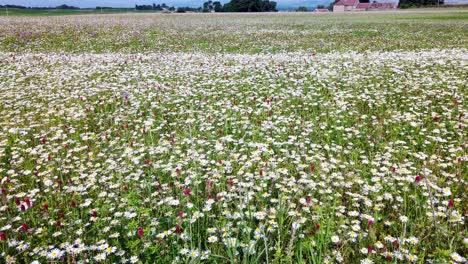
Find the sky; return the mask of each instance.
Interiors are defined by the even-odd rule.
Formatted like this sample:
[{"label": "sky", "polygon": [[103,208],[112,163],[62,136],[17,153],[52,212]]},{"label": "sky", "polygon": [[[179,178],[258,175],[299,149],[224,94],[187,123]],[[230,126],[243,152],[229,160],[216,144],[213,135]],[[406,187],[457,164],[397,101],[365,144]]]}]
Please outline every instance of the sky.
[{"label": "sky", "polygon": [[[85,8],[93,8],[97,6],[122,7],[133,7],[137,4],[150,4],[154,3],[159,4],[165,3],[170,6],[190,6],[197,7],[202,6],[203,2],[208,0],[0,0],[0,5],[5,4],[11,4],[35,7],[53,7],[64,4]],[[279,7],[285,7],[306,6],[311,7],[320,4],[327,4],[333,0],[275,0],[278,4]],[[228,2],[228,0],[221,0],[222,3]]]}]

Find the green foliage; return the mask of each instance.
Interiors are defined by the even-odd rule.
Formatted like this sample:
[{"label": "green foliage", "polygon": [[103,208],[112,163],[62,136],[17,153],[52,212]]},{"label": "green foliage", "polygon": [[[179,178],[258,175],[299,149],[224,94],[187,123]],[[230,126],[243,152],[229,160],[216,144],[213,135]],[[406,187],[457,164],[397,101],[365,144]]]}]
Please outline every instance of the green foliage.
[{"label": "green foliage", "polygon": [[307,12],[308,10],[308,8],[304,6],[299,6],[296,10],[296,11],[301,12]]},{"label": "green foliage", "polygon": [[276,8],[277,3],[273,1],[265,0],[231,0],[230,2],[225,4],[223,7],[223,11],[226,12],[272,12],[277,11]]},{"label": "green foliage", "polygon": [[159,4],[157,5],[153,3],[152,5],[135,5],[135,10],[145,10],[149,11],[150,10],[154,11],[171,10],[175,10],[175,8],[174,7],[170,7],[164,3],[163,4]]},{"label": "green foliage", "polygon": [[213,2],[210,0],[208,1],[203,3],[202,10],[202,12],[211,12],[213,9]]},{"label": "green foliage", "polygon": [[201,6],[200,8],[186,7],[178,7],[176,11],[177,13],[194,12],[198,12],[202,11]]},{"label": "green foliage", "polygon": [[214,3],[213,1],[213,7],[215,12],[222,12],[222,5],[219,1],[215,1]]},{"label": "green foliage", "polygon": [[439,5],[443,3],[443,0],[400,0],[399,3],[399,7],[402,8],[420,7],[429,6],[434,6]]}]

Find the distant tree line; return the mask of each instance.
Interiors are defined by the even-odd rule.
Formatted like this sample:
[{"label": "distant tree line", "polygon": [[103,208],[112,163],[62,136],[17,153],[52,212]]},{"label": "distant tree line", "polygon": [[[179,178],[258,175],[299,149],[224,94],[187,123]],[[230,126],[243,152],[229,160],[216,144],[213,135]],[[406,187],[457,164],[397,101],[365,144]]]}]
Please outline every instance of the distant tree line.
[{"label": "distant tree line", "polygon": [[135,5],[135,9],[138,10],[153,10],[158,11],[167,10],[174,11],[175,9],[176,8],[172,6],[172,7],[167,6],[165,3],[155,5],[157,4],[153,3],[152,5]]},{"label": "distant tree line", "polygon": [[13,5],[7,4],[9,5],[0,5],[0,8],[7,8],[24,9],[80,9],[79,7],[71,6],[65,4],[54,7],[29,7],[18,5]]},{"label": "distant tree line", "polygon": [[442,0],[400,0],[399,2],[399,6],[400,8],[404,8],[419,7],[440,5],[444,3],[444,1]]},{"label": "distant tree line", "polygon": [[218,1],[214,2],[210,0],[203,4],[202,11],[205,12],[213,12],[211,11],[218,12],[277,12],[276,7],[277,3],[275,1],[263,0],[233,0],[223,5]]},{"label": "distant tree line", "polygon": [[202,12],[202,8],[200,7],[196,8],[192,7],[178,7],[176,11],[177,13],[194,12]]},{"label": "distant tree line", "polygon": [[[170,7],[164,3],[160,4],[144,5],[135,5],[135,10],[148,10],[161,11],[166,10],[171,11],[175,11],[179,13],[190,12],[276,12],[277,3],[275,1],[263,0],[232,0],[226,4],[222,5],[220,1],[215,1],[209,0],[203,3],[202,7],[180,7],[176,8],[172,6]],[[37,9],[80,9],[79,7],[71,6],[64,4],[54,7],[29,7],[18,5],[0,5],[0,8]],[[97,6],[96,9],[129,9],[127,8],[116,8],[100,6]]]},{"label": "distant tree line", "polygon": [[80,9],[79,7],[71,6],[64,4],[63,5],[57,6],[56,9]]},{"label": "distant tree line", "polygon": [[7,4],[9,5],[0,5],[0,8],[14,8],[21,9],[25,9],[28,7],[17,5],[13,5]]}]

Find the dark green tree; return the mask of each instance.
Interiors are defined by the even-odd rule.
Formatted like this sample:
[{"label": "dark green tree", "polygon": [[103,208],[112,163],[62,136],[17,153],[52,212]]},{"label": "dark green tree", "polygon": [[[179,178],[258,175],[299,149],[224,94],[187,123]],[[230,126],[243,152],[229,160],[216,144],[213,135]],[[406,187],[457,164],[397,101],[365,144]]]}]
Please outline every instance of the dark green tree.
[{"label": "dark green tree", "polygon": [[203,12],[211,12],[212,9],[213,11],[213,2],[210,0],[208,1],[203,3]]},{"label": "dark green tree", "polygon": [[222,12],[222,5],[219,1],[215,1],[214,3],[213,1],[213,8],[215,12]]},{"label": "dark green tree", "polygon": [[399,3],[399,7],[402,8],[420,7],[427,6],[434,6],[443,3],[442,1],[434,0],[400,0]]},{"label": "dark green tree", "polygon": [[226,3],[223,7],[223,11],[228,12],[272,12],[276,11],[276,2],[267,0],[231,0],[230,2]]},{"label": "dark green tree", "polygon": [[304,6],[300,6],[295,10],[298,12],[307,12],[308,10],[308,8]]}]

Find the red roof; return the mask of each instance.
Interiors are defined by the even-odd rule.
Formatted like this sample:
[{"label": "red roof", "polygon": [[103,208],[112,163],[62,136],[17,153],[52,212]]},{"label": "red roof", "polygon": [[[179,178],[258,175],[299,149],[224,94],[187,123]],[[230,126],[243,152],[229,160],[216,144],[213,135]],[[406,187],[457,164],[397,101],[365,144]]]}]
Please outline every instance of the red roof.
[{"label": "red roof", "polygon": [[382,9],[391,8],[395,8],[397,4],[388,2],[384,3],[383,2],[381,3],[371,3],[371,6],[368,8]]},{"label": "red roof", "polygon": [[359,3],[356,7],[356,8],[361,9],[366,9],[370,7],[371,5],[371,3]]},{"label": "red roof", "polygon": [[355,6],[359,4],[359,0],[341,0],[339,1],[334,5],[337,5],[351,6]]}]

